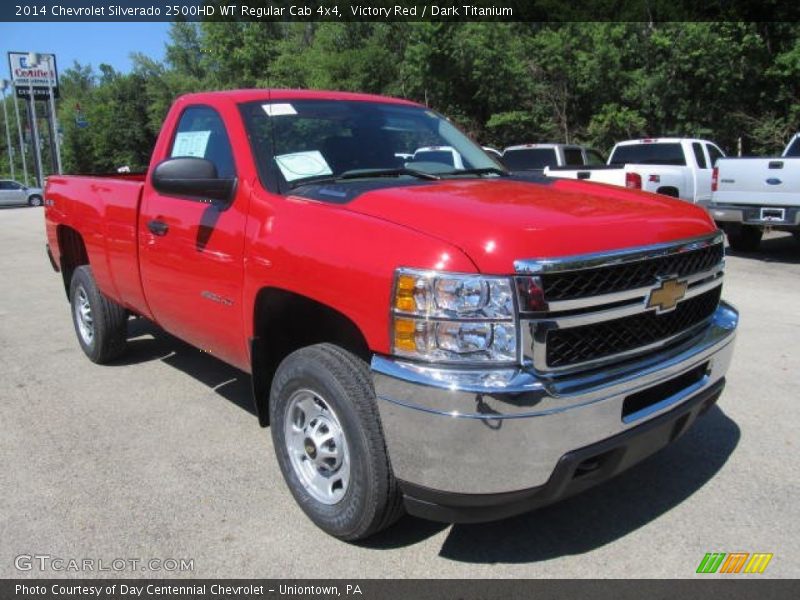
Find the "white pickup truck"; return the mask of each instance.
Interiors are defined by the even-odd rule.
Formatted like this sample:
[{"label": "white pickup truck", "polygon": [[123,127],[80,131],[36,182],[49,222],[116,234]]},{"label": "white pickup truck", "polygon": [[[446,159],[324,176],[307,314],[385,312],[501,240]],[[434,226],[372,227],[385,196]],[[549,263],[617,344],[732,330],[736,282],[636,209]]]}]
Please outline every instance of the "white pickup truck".
[{"label": "white pickup truck", "polygon": [[800,133],[796,133],[787,145],[780,158],[726,158],[718,161],[713,173],[712,196],[707,208],[719,227],[725,231],[732,249],[743,251],[752,251],[757,249],[764,231],[768,229],[791,231],[800,241]]},{"label": "white pickup truck", "polygon": [[707,203],[711,195],[712,167],[718,159],[725,156],[718,146],[707,140],[688,138],[648,138],[621,142],[615,145],[606,166],[588,166],[577,169],[569,167],[549,167],[544,169],[544,174],[553,177],[578,179],[643,190],[675,197],[694,203]]}]

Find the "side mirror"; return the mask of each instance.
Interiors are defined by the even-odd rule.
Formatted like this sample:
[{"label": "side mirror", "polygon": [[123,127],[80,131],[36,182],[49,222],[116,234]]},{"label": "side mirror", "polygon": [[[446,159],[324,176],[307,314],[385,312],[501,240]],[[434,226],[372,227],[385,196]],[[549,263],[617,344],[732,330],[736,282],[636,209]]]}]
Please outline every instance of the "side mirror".
[{"label": "side mirror", "polygon": [[163,194],[181,196],[201,202],[218,201],[213,204],[227,203],[232,199],[237,182],[236,178],[219,178],[215,165],[210,161],[202,158],[192,157],[179,157],[164,160],[155,167],[151,177],[151,183],[156,190]]}]

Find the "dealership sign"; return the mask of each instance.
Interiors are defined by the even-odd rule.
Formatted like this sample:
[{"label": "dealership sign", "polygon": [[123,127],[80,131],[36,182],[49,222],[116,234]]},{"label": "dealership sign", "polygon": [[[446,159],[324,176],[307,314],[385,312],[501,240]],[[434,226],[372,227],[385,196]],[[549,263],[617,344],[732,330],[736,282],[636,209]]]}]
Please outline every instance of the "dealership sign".
[{"label": "dealership sign", "polygon": [[29,63],[29,52],[8,52],[9,66],[12,80],[15,86],[17,98],[29,98],[32,87],[35,100],[49,100],[49,89],[53,89],[55,98],[59,98],[58,77],[55,54],[39,54],[39,63],[33,65]]}]

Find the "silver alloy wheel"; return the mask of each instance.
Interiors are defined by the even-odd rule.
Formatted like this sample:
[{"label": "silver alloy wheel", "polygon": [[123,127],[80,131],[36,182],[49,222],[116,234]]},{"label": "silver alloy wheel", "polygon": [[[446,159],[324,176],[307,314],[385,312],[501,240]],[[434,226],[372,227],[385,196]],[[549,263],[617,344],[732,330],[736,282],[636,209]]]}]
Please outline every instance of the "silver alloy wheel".
[{"label": "silver alloy wheel", "polygon": [[74,312],[76,321],[81,338],[87,346],[91,346],[94,338],[94,325],[91,307],[88,299],[88,295],[83,285],[79,285],[76,290],[76,300],[74,308]]},{"label": "silver alloy wheel", "polygon": [[31,206],[37,207],[42,205],[42,199],[38,196],[32,196],[29,200],[30,207]]},{"label": "silver alloy wheel", "polygon": [[333,505],[342,499],[347,490],[350,476],[350,463],[347,443],[337,415],[326,401],[318,394],[307,389],[302,389],[293,393],[289,400],[284,423],[284,439],[292,467],[306,490],[314,499],[324,504]]}]

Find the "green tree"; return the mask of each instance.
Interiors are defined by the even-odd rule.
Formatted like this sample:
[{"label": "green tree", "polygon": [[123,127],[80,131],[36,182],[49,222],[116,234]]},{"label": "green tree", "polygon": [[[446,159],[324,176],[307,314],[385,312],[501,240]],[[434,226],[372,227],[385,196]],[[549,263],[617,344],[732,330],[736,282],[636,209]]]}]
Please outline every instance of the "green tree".
[{"label": "green tree", "polygon": [[89,106],[96,87],[96,76],[91,66],[75,62],[72,67],[64,71],[60,76],[61,97],[59,115],[59,123],[63,131],[62,142],[62,164],[65,172],[82,173],[93,172],[94,168],[94,148],[91,130],[78,124],[91,123],[86,120],[85,108]]},{"label": "green tree", "polygon": [[[658,2],[632,22],[496,23],[465,22],[353,23],[328,22],[258,23],[235,21],[173,24],[163,63],[137,53],[132,73],[122,74],[103,64],[94,69],[77,63],[62,73],[59,112],[64,135],[63,156],[67,171],[105,171],[124,165],[140,169],[146,165],[154,139],[173,100],[183,93],[212,89],[287,87],[348,90],[393,95],[413,99],[445,114],[479,141],[500,146],[529,142],[564,141],[590,144],[606,151],[619,139],[641,136],[687,135],[711,138],[731,150],[741,142],[746,152],[773,153],[780,150],[800,120],[800,30],[798,23],[692,22],[657,22],[653,19],[671,10],[667,2]],[[88,121],[88,127],[77,126],[78,115]]]}]

